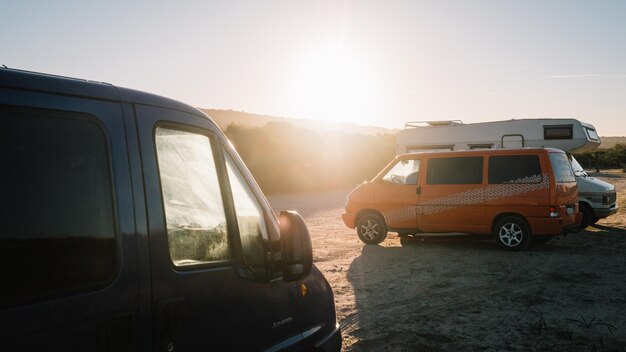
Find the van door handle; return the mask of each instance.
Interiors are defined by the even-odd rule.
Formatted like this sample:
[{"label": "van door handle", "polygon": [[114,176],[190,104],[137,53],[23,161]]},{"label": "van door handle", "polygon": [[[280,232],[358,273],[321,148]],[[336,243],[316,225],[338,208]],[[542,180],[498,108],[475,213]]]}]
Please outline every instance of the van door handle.
[{"label": "van door handle", "polygon": [[416,195],[420,195],[421,191],[421,187],[419,186],[417,186],[416,189]]},{"label": "van door handle", "polygon": [[124,312],[105,319],[102,322],[100,326],[100,342],[98,351],[115,352],[120,352],[133,351],[135,348],[135,321],[133,312]]},{"label": "van door handle", "polygon": [[183,330],[184,325],[185,307],[184,297],[177,297],[162,301],[157,304],[157,326],[158,336],[163,339],[168,341],[168,344],[172,340],[175,334]]}]

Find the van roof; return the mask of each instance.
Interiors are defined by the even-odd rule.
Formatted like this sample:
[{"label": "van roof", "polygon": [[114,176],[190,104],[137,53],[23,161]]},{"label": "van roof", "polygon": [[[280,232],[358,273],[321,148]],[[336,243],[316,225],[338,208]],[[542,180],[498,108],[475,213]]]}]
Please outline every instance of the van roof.
[{"label": "van roof", "polygon": [[527,147],[528,148],[508,149],[491,149],[469,150],[447,151],[425,152],[416,152],[400,154],[395,157],[401,159],[411,158],[411,157],[416,155],[437,156],[449,156],[457,154],[461,155],[466,154],[474,154],[472,155],[481,154],[495,155],[500,154],[514,154],[522,152],[535,151],[559,152],[564,153],[562,150],[554,148],[549,148]]},{"label": "van roof", "polygon": [[208,115],[193,107],[175,100],[146,92],[125,88],[115,86],[109,83],[54,75],[8,68],[0,66],[0,87],[35,91],[104,100],[142,104],[155,106],[178,110],[205,117]]}]

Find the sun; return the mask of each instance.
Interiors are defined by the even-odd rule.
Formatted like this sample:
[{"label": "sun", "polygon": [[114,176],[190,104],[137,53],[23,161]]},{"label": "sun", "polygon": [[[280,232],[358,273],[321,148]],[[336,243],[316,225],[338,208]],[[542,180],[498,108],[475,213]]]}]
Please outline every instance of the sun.
[{"label": "sun", "polygon": [[363,123],[369,121],[374,113],[376,102],[375,95],[375,82],[373,72],[368,66],[365,58],[353,54],[344,50],[327,50],[308,56],[302,63],[296,76],[297,106],[299,113],[305,117],[320,119],[337,122],[350,122]]}]

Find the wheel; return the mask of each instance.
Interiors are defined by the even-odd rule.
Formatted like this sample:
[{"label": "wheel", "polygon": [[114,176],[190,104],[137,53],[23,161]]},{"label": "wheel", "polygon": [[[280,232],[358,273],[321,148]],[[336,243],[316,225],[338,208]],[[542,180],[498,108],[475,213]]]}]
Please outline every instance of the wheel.
[{"label": "wheel", "polygon": [[594,216],[591,220],[590,225],[594,225],[601,219],[599,218]]},{"label": "wheel", "polygon": [[357,225],[357,232],[359,237],[364,243],[369,244],[379,244],[386,238],[387,234],[387,227],[385,222],[383,218],[378,214],[370,213],[371,214],[366,214],[359,218]]},{"label": "wheel", "polygon": [[596,223],[593,221],[595,217],[592,210],[588,205],[584,203],[580,203],[580,211],[582,214],[582,220],[580,226],[581,231],[590,225]]},{"label": "wheel", "polygon": [[521,250],[527,247],[530,242],[530,230],[527,224],[520,218],[513,216],[508,216],[499,220],[494,227],[493,234],[495,240],[502,249],[513,251]]}]

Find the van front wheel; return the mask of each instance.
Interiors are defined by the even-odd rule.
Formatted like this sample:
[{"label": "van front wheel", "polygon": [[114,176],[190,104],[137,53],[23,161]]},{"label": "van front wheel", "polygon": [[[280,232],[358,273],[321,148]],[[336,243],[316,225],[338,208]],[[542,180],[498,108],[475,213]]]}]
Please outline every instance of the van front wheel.
[{"label": "van front wheel", "polygon": [[526,223],[521,218],[510,216],[499,220],[494,227],[494,239],[502,249],[510,251],[517,251],[526,248],[530,242],[530,230]]},{"label": "van front wheel", "polygon": [[387,234],[387,227],[384,220],[380,215],[376,214],[368,214],[361,216],[357,223],[357,233],[359,237],[364,243],[369,244],[379,244],[386,238]]}]

